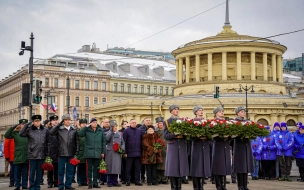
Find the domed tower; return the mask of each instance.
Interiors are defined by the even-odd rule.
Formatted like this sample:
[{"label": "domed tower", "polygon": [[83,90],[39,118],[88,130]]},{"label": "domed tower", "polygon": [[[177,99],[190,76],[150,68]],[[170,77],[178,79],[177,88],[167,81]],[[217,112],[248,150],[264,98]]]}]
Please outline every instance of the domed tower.
[{"label": "domed tower", "polygon": [[240,88],[240,84],[245,84],[249,86],[253,85],[256,94],[262,93],[265,94],[277,94],[286,95],[286,87],[283,83],[282,62],[282,56],[287,49],[285,46],[276,41],[263,38],[241,35],[232,30],[229,20],[229,6],[227,0],[226,7],[226,17],[225,24],[222,31],[215,36],[208,37],[203,39],[190,42],[177,48],[172,53],[176,60],[176,86],[174,90],[174,96],[178,96],[202,94],[212,94],[214,90],[214,84],[220,87],[221,94],[233,93],[237,93]]}]

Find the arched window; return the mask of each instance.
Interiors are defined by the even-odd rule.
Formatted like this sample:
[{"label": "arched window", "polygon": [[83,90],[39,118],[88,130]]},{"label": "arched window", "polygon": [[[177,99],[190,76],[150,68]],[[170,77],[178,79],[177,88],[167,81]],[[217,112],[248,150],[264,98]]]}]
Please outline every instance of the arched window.
[{"label": "arched window", "polygon": [[268,122],[266,119],[260,118],[262,119],[260,119],[256,122],[259,123],[265,126],[270,124]]},{"label": "arched window", "polygon": [[296,122],[292,119],[289,119],[287,122],[287,126],[296,126]]}]

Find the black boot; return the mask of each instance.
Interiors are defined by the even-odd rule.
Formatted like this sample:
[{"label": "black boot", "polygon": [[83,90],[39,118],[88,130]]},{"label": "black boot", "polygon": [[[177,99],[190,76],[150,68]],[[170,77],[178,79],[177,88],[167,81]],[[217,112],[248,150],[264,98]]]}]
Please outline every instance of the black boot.
[{"label": "black boot", "polygon": [[204,190],[205,178],[203,177],[204,178],[200,178],[203,180],[199,182],[199,190]]},{"label": "black boot", "polygon": [[244,190],[243,185],[243,174],[239,173],[235,174],[237,175],[237,182],[238,190]]},{"label": "black boot", "polygon": [[193,177],[192,179],[193,185],[193,189],[195,190],[199,190],[200,178],[196,177]]},{"label": "black boot", "polygon": [[222,177],[221,183],[222,181],[221,187],[222,185],[222,190],[227,190],[226,187],[226,176],[225,175],[220,177]]},{"label": "black boot", "polygon": [[175,190],[181,190],[182,184],[182,178],[178,177],[176,179],[177,182],[176,183],[177,189]]},{"label": "black boot", "polygon": [[246,173],[244,174],[243,175],[243,184],[244,190],[250,190],[247,188],[248,180],[248,174]]},{"label": "black boot", "polygon": [[177,190],[176,182],[177,184],[176,179],[175,177],[170,177],[170,180],[171,190]]},{"label": "black boot", "polygon": [[216,190],[221,190],[221,180],[219,175],[215,175],[213,176],[214,178],[215,183],[216,187]]}]

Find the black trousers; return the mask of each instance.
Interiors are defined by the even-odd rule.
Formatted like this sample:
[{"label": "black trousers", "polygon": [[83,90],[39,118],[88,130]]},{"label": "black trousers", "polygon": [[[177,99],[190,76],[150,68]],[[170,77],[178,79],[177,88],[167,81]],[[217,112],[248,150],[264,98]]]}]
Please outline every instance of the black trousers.
[{"label": "black trousers", "polygon": [[275,164],[275,160],[263,160],[261,161],[262,165],[263,175],[265,177],[272,178],[276,177],[275,168],[276,167]]},{"label": "black trousers", "polygon": [[58,163],[54,163],[53,161],[52,165],[53,163],[54,170],[47,171],[47,179],[48,185],[58,185]]},{"label": "black trousers", "polygon": [[281,175],[290,175],[292,162],[291,159],[291,157],[289,156],[278,156],[279,160],[279,164],[281,173]]},{"label": "black trousers", "polygon": [[126,182],[130,182],[131,178],[131,172],[132,164],[134,164],[135,174],[135,182],[140,182],[140,178],[141,162],[140,157],[127,157],[126,160]]},{"label": "black trousers", "polygon": [[144,180],[145,179],[146,165],[145,164],[141,164],[141,179]]},{"label": "black trousers", "polygon": [[147,175],[147,183],[149,184],[151,183],[156,184],[157,182],[157,164],[148,164],[146,165]]},{"label": "black trousers", "polygon": [[126,162],[126,158],[122,158],[121,161],[122,159],[121,168],[121,172],[120,177],[121,181],[125,181],[124,182],[126,181],[125,176]]}]

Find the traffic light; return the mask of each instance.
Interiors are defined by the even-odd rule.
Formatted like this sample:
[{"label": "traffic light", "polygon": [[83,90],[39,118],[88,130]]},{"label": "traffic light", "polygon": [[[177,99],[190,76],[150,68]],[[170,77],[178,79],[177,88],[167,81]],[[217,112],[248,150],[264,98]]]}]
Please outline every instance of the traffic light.
[{"label": "traffic light", "polygon": [[219,98],[220,97],[219,92],[219,86],[215,86],[214,89],[214,98]]},{"label": "traffic light", "polygon": [[42,81],[41,81],[37,79],[33,81],[32,96],[32,104],[40,104],[40,103],[42,99],[41,92],[42,94]]}]

